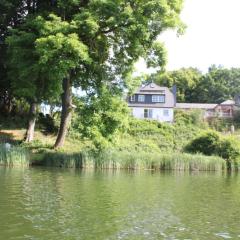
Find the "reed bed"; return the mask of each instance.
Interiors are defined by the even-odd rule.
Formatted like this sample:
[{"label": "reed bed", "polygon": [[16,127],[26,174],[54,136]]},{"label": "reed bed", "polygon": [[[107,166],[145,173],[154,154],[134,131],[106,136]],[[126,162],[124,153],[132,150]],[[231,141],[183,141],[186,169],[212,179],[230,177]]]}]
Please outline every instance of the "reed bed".
[{"label": "reed bed", "polygon": [[21,147],[17,146],[10,146],[8,147],[4,144],[0,144],[0,165],[11,167],[18,166],[28,166],[30,165],[30,161],[29,152],[25,149]]},{"label": "reed bed", "polygon": [[127,152],[110,152],[106,153],[103,153],[97,161],[97,167],[102,168],[114,168],[119,169],[123,168],[128,169],[140,169],[163,170],[173,170],[196,171],[217,171],[222,170],[226,168],[226,162],[222,158],[214,156],[205,156],[200,154],[192,155],[194,154],[178,153],[151,153],[137,152],[133,153]]},{"label": "reed bed", "polygon": [[49,153],[44,153],[43,159],[39,162],[33,162],[33,164],[37,164],[46,166],[50,167],[54,167],[73,168],[83,168],[85,164],[83,164],[83,158],[82,153],[77,153],[71,154],[56,152],[47,152]]},{"label": "reed bed", "polygon": [[72,168],[84,168],[107,169],[134,169],[169,170],[196,171],[220,171],[226,168],[226,161],[219,157],[215,156],[206,156],[199,154],[175,153],[155,153],[137,152],[119,151],[109,150],[97,154],[90,152],[83,152],[74,154],[56,153],[49,153],[45,155],[43,160],[40,164],[47,166],[61,167]]}]

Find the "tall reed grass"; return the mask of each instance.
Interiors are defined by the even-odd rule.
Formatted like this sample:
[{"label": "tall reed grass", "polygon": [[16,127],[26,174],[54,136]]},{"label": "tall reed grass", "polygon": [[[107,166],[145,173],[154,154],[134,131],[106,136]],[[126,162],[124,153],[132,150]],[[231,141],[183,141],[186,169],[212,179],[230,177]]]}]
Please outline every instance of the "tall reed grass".
[{"label": "tall reed grass", "polygon": [[40,161],[34,162],[32,163],[46,166],[51,167],[55,167],[74,168],[82,168],[86,165],[83,162],[83,154],[81,153],[76,153],[72,154],[57,152],[50,152],[46,153],[43,153],[43,157]]},{"label": "tall reed grass", "polygon": [[9,167],[18,166],[29,166],[30,164],[30,159],[29,154],[27,150],[21,147],[17,146],[6,147],[6,145],[4,144],[0,144],[0,165],[9,166]]},{"label": "tall reed grass", "polygon": [[172,153],[153,153],[139,152],[117,151],[112,150],[110,151],[105,151],[97,154],[90,152],[83,152],[76,154],[54,153],[49,153],[45,155],[43,161],[40,163],[46,166],[64,167],[71,168],[86,168],[109,169],[141,169],[164,170],[173,170],[196,171],[220,171],[226,168],[226,161],[219,157],[215,156],[205,156],[200,154]]}]

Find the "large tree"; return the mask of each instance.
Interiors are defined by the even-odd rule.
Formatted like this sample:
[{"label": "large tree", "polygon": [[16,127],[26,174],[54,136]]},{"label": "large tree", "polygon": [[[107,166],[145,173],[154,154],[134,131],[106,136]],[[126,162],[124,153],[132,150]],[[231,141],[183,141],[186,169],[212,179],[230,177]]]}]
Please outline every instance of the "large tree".
[{"label": "large tree", "polygon": [[[105,81],[109,85],[117,84],[121,90],[126,86],[126,78],[133,69],[133,65],[141,56],[145,58],[150,66],[161,66],[162,62],[162,45],[156,42],[157,37],[161,32],[170,27],[182,27],[181,22],[179,18],[179,14],[182,8],[182,0],[173,0],[129,1],[118,0],[112,1],[70,1],[58,1],[59,12],[62,22],[67,26],[65,31],[52,33],[37,40],[37,47],[41,55],[42,63],[46,65],[54,65],[58,70],[63,73],[63,79],[62,110],[61,123],[55,147],[63,146],[72,109],[71,98],[71,87],[75,85],[87,90],[93,90],[97,91]],[[71,46],[82,51],[86,55],[82,56],[77,55],[77,60],[72,61],[72,54],[68,52],[69,47],[62,45],[62,48],[56,48],[55,44],[58,42],[59,37],[65,41],[74,37],[75,41]]]},{"label": "large tree", "polygon": [[157,73],[150,76],[151,80],[154,80],[157,84],[169,87],[171,87],[176,84],[177,90],[177,102],[193,102],[193,92],[200,81],[202,76],[202,74],[198,69],[194,68],[180,68],[182,69],[161,73]]},{"label": "large tree", "polygon": [[42,12],[51,11],[51,5],[52,7],[51,1],[47,0],[1,0],[0,3],[0,94],[0,98],[8,97],[4,95],[10,95],[5,91],[9,91],[10,86],[9,81],[7,78],[6,54],[7,49],[7,45],[5,42],[6,37],[11,36],[11,28],[16,28],[21,25],[29,14],[37,13]]},{"label": "large tree", "polygon": [[207,73],[203,75],[201,79],[196,86],[193,92],[193,100],[197,102],[220,103],[228,99],[232,99],[238,94],[239,96],[240,90],[240,69],[238,68],[233,68],[229,69],[222,67],[217,67],[213,65],[209,69]]},{"label": "large tree", "polygon": [[[129,86],[129,75],[133,69],[133,64],[141,57],[145,58],[149,66],[159,66],[163,65],[163,45],[156,41],[159,34],[168,28],[182,28],[182,24],[179,18],[183,0],[151,0],[147,1],[137,0],[93,0],[89,1],[81,0],[59,0],[53,1],[52,14],[48,16],[45,14],[38,15],[33,19],[29,17],[27,21],[35,22],[35,25],[30,28],[20,30],[26,33],[33,32],[37,34],[38,38],[32,37],[32,49],[36,54],[38,61],[38,71],[48,78],[45,79],[56,86],[62,85],[62,104],[61,123],[55,147],[59,147],[63,145],[71,117],[71,113],[74,106],[72,104],[72,87],[77,86],[93,94],[98,95],[104,84],[110,89],[121,91],[127,86]],[[26,65],[21,71],[25,72]]]},{"label": "large tree", "polygon": [[6,37],[9,35],[9,28],[14,27],[21,23],[20,22],[24,14],[23,13],[23,1],[19,0],[11,0],[7,1],[3,0],[4,1],[0,1],[0,110],[1,114],[8,113],[11,111],[11,105],[12,99],[9,80],[7,77],[7,73],[6,56],[7,46],[5,42]]},{"label": "large tree", "polygon": [[43,28],[41,24],[41,17],[36,18],[29,16],[26,22],[22,23],[19,27],[12,30],[6,41],[8,45],[8,65],[8,79],[10,82],[10,88],[15,97],[24,98],[29,104],[29,109],[28,124],[26,134],[26,141],[29,142],[33,140],[34,136],[34,131],[37,114],[37,106],[44,101],[49,102],[58,99],[61,92],[61,81],[57,81],[57,79],[51,82],[50,71],[44,71],[39,62],[39,54],[36,49],[35,42],[41,35],[41,32]]},{"label": "large tree", "polygon": [[40,36],[40,32],[39,28],[41,27],[35,19],[36,16],[41,15],[45,16],[55,9],[54,1],[46,0],[12,0],[8,1],[4,1],[0,3],[1,14],[0,21],[0,73],[0,87],[3,94],[1,94],[5,108],[10,104],[13,97],[17,97],[24,98],[29,104],[29,110],[28,123],[26,135],[26,141],[28,142],[33,140],[37,109],[37,105],[44,100],[48,100],[55,97],[56,88],[51,82],[47,81],[48,77],[41,70],[38,66],[39,59],[35,47],[35,41]]}]

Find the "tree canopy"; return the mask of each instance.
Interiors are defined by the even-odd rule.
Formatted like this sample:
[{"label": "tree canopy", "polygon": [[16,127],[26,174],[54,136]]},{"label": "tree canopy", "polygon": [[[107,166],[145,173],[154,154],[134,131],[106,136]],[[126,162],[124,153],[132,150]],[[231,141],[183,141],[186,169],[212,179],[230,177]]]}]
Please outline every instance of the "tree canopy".
[{"label": "tree canopy", "polygon": [[178,86],[177,87],[177,101],[180,102],[191,102],[193,98],[192,94],[197,85],[200,81],[202,74],[198,69],[194,68],[182,68],[182,69],[171,71],[166,72],[158,74],[155,74],[151,77],[157,84],[169,87],[171,87],[174,85]]},{"label": "tree canopy", "polygon": [[148,75],[148,79],[155,82],[160,85],[171,87],[175,84],[177,87],[177,102],[200,103],[220,103],[228,99],[234,99],[235,96],[240,94],[240,68],[233,68],[229,69],[219,66],[213,65],[209,68],[207,73],[203,73],[199,70],[195,68],[183,68],[178,70],[156,73],[149,76]]},{"label": "tree canopy", "polygon": [[[32,101],[39,102],[51,99],[56,95],[61,95],[62,103],[62,114],[59,132],[55,146],[61,146],[64,142],[71,117],[71,112],[74,107],[72,103],[72,86],[79,87],[92,96],[100,97],[103,87],[113,94],[118,94],[131,87],[131,74],[133,70],[134,63],[141,57],[145,58],[148,66],[162,68],[166,62],[166,54],[163,44],[157,40],[158,35],[169,28],[175,28],[180,32],[184,27],[179,17],[184,0],[152,0],[148,1],[124,0],[67,0],[49,1],[29,0],[15,1],[11,0],[8,5],[4,0],[4,7],[13,12],[3,24],[7,30],[7,38],[8,72],[11,82],[10,87],[17,96],[21,96]],[[16,19],[17,24],[12,24],[12,19]]]}]

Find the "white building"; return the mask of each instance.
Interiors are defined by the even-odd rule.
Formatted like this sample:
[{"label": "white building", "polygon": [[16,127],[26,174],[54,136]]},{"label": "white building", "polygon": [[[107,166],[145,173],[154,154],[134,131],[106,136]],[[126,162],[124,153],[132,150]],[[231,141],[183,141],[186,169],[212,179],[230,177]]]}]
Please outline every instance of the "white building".
[{"label": "white building", "polygon": [[216,117],[221,118],[233,118],[234,116],[234,112],[239,109],[238,108],[234,100],[227,100],[219,104],[213,103],[214,104],[204,103],[176,103],[176,109],[187,111],[192,111],[190,110],[198,109],[203,111],[203,117],[204,119],[208,119]]},{"label": "white building", "polygon": [[161,122],[174,122],[174,109],[176,102],[176,91],[171,91],[166,87],[161,87],[153,83],[151,83],[139,88],[136,93],[128,98],[128,105],[131,109],[134,117],[142,119],[150,119],[157,120]]}]

